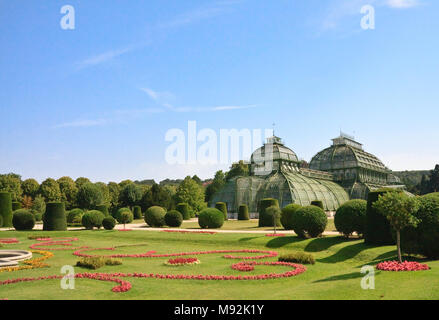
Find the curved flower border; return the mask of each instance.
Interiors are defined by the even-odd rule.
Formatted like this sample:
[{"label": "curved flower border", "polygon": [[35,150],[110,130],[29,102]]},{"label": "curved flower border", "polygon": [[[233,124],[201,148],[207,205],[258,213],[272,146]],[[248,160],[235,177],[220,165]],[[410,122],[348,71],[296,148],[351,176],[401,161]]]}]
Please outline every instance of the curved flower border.
[{"label": "curved flower border", "polygon": [[185,233],[202,234],[217,234],[217,232],[209,231],[194,231],[178,230],[162,230],[162,232],[175,233]]},{"label": "curved flower border", "polygon": [[26,270],[40,268],[49,267],[49,265],[41,262],[50,258],[55,254],[52,253],[47,251],[37,250],[31,250],[32,253],[34,253],[42,255],[42,257],[37,258],[33,258],[22,262],[26,265],[19,266],[0,268],[0,273],[6,272],[10,272],[22,270]]},{"label": "curved flower border", "polygon": [[415,262],[404,261],[403,263],[399,263],[399,261],[385,261],[378,264],[377,264],[376,268],[379,270],[386,271],[394,271],[398,272],[405,271],[415,271],[428,270],[430,269],[428,265]]},{"label": "curved flower border", "polygon": [[200,261],[196,258],[176,258],[174,259],[169,259],[166,263],[165,261],[165,265],[172,266],[176,266],[191,265],[200,264]]},{"label": "curved flower border", "polygon": [[284,237],[287,235],[285,234],[267,234],[264,236],[269,237]]},{"label": "curved flower border", "polygon": [[0,241],[1,244],[12,244],[19,243],[19,241],[15,238],[1,238]]}]

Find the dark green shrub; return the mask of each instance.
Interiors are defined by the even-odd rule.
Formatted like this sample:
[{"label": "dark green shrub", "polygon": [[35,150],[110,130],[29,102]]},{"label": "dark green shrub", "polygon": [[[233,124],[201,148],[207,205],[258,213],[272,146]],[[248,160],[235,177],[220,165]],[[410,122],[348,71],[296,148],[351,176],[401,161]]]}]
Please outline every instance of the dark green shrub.
[{"label": "dark green shrub", "polygon": [[121,265],[122,263],[121,259],[107,258],[98,256],[96,257],[86,257],[82,258],[77,262],[76,266],[95,270],[100,268],[106,265],[112,266],[117,265]]},{"label": "dark green shrub", "polygon": [[67,220],[66,216],[64,203],[58,202],[49,202],[46,206],[46,211],[43,217],[43,231],[67,231]]},{"label": "dark green shrub", "polygon": [[178,204],[177,205],[176,210],[180,212],[182,214],[183,218],[183,220],[190,220],[191,218],[191,214],[189,210],[189,207],[187,203],[180,203]]},{"label": "dark green shrub", "polygon": [[314,200],[316,201],[311,201],[311,205],[317,206],[318,207],[322,209],[323,210],[324,210],[324,206],[323,202],[319,200]]},{"label": "dark green shrub", "polygon": [[224,223],[224,213],[215,208],[208,208],[201,211],[201,212],[198,217],[198,222],[201,228],[206,228],[210,229],[221,228]]},{"label": "dark green shrub", "polygon": [[32,230],[35,225],[35,220],[34,215],[28,210],[24,209],[21,209],[14,211],[12,220],[14,228],[18,231],[27,231]]},{"label": "dark green shrub", "polygon": [[172,227],[180,227],[183,221],[183,217],[181,213],[179,211],[175,210],[170,210],[172,211],[168,211],[165,215],[165,222],[167,226]]},{"label": "dark green shrub", "polygon": [[31,210],[31,211],[33,214],[36,222],[41,222],[43,218],[43,213]]},{"label": "dark green shrub", "polygon": [[131,211],[124,211],[119,215],[118,220],[118,222],[121,224],[127,224],[131,223],[134,219],[134,217]]},{"label": "dark green shrub", "polygon": [[[267,216],[266,214],[266,210],[268,207],[275,206],[279,207],[279,204],[277,199],[268,198],[266,199],[262,199],[259,203],[259,227],[273,227],[273,217],[271,216]],[[280,220],[278,225],[279,227],[280,225]]]},{"label": "dark green shrub", "polygon": [[12,202],[12,208],[13,212],[17,210],[22,209],[22,205],[21,202]]},{"label": "dark green shrub", "polygon": [[293,229],[296,234],[300,237],[305,237],[307,236],[312,238],[317,237],[322,234],[325,230],[327,223],[327,217],[325,213],[321,208],[314,206],[307,206],[298,209],[293,215],[292,218]]},{"label": "dark green shrub", "polygon": [[139,206],[134,206],[133,209],[133,213],[134,219],[142,219],[142,214],[141,207]]},{"label": "dark green shrub", "polygon": [[3,218],[0,214],[0,227],[2,227],[3,223]]},{"label": "dark green shrub", "polygon": [[73,209],[67,212],[67,223],[72,224],[82,224],[82,217],[84,213],[82,209],[76,208],[77,209]]},{"label": "dark green shrub", "polygon": [[365,229],[366,217],[367,201],[363,200],[352,200],[343,204],[336,212],[334,219],[334,223],[337,230],[344,235],[348,237],[355,231],[359,236],[363,234]]},{"label": "dark green shrub", "polygon": [[238,211],[238,220],[250,220],[248,206],[244,204],[245,205],[240,205]]},{"label": "dark green shrub", "polygon": [[0,214],[2,217],[2,221],[3,221],[1,226],[6,228],[8,227],[12,227],[12,203],[11,194],[7,192],[0,192]]},{"label": "dark green shrub", "polygon": [[280,208],[277,206],[272,206],[270,207],[265,209],[265,213],[264,218],[268,222],[269,219],[271,219],[272,223],[271,223],[273,227],[276,226],[276,227],[280,227],[281,226],[281,222],[280,221],[282,212]]},{"label": "dark green shrub", "polygon": [[96,227],[98,229],[102,227],[102,223],[105,217],[103,213],[100,211],[96,210],[92,210],[85,213],[84,214],[82,218],[82,224],[86,229],[91,230]]},{"label": "dark green shrub", "polygon": [[373,207],[373,203],[377,201],[380,195],[383,195],[387,192],[395,192],[395,190],[378,190],[369,192],[367,201],[366,218],[366,222],[365,226],[364,235],[365,243],[375,245],[387,245],[396,244],[393,238],[390,224],[386,217]]},{"label": "dark green shrub", "polygon": [[118,221],[119,221],[121,214],[126,211],[128,212],[132,212],[131,211],[130,209],[125,207],[126,208],[121,208],[117,210],[113,216],[113,218],[114,218]]},{"label": "dark green shrub", "polygon": [[293,226],[294,226],[293,222],[294,218],[293,217],[295,213],[298,209],[302,208],[303,207],[297,204],[290,204],[286,206],[282,209],[282,211],[280,221],[285,230],[293,230]]},{"label": "dark green shrub", "polygon": [[157,206],[153,206],[146,210],[145,214],[144,219],[147,224],[152,227],[162,227],[166,225],[165,220],[165,216],[166,212],[164,208]]},{"label": "dark green shrub", "polygon": [[290,252],[290,253],[279,256],[278,261],[283,262],[287,262],[305,264],[310,264],[314,265],[315,264],[315,260],[313,255],[309,253],[294,251],[295,252]]},{"label": "dark green shrub", "polygon": [[100,206],[96,206],[96,210],[101,211],[104,215],[105,216],[109,216],[109,211],[107,206],[105,205],[98,205]]},{"label": "dark green shrub", "polygon": [[223,202],[218,202],[215,204],[215,208],[222,212],[223,212],[224,218],[224,220],[228,220],[227,204]]},{"label": "dark green shrub", "polygon": [[104,218],[102,222],[102,226],[107,230],[113,230],[116,225],[116,221],[112,216],[108,216]]}]

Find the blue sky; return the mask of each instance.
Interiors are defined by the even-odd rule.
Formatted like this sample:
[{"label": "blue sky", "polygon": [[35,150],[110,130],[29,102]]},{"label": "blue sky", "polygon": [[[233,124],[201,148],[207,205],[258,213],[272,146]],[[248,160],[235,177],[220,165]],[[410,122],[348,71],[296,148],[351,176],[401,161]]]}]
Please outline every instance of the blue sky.
[{"label": "blue sky", "polygon": [[[299,0],[258,1],[254,0],[178,1],[29,0],[16,1],[0,0],[0,172],[15,172],[41,181],[48,177],[86,176],[95,181],[119,181],[125,179],[147,179],[182,178],[191,173],[206,179],[227,166],[213,165],[172,166],[165,163],[164,155],[169,143],[165,141],[165,133],[174,127],[186,130],[188,121],[197,121],[198,128],[225,129],[266,129],[276,122],[276,133],[302,158],[308,160],[341,131],[352,134],[392,170],[431,169],[439,160],[438,100],[439,48],[439,2],[431,0]],[[75,8],[75,30],[64,30],[60,27],[61,7],[68,4]],[[363,30],[360,26],[362,5],[371,4],[375,9],[375,30]]]}]

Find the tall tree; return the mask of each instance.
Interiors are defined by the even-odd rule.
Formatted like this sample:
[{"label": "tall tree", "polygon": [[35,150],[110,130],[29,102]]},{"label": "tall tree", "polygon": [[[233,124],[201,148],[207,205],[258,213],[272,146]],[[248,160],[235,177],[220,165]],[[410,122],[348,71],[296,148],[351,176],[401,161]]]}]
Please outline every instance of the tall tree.
[{"label": "tall tree", "polygon": [[199,184],[201,185],[202,183],[201,179],[196,175],[195,174],[192,178],[192,180],[193,180]]},{"label": "tall tree", "polygon": [[204,201],[205,199],[204,191],[202,187],[188,176],[187,176],[178,187],[176,192],[176,196],[177,202],[187,203],[194,211],[198,213],[206,207],[206,205]]},{"label": "tall tree", "polygon": [[54,179],[50,178],[49,178],[42,182],[40,186],[38,193],[47,201],[45,202],[61,201],[61,193],[59,185]]},{"label": "tall tree", "polygon": [[0,175],[0,191],[6,191],[10,193],[11,193],[12,201],[21,201],[22,192],[21,183],[21,176],[13,173],[8,173],[10,174],[6,174]]},{"label": "tall tree", "polygon": [[110,206],[111,200],[110,192],[108,187],[105,183],[101,182],[96,182],[98,183],[95,183],[101,190],[103,197],[103,201],[101,204],[101,205],[105,205],[108,207]]},{"label": "tall tree", "polygon": [[88,178],[82,177],[80,177],[75,180],[75,183],[78,189],[78,191],[80,187],[86,183],[90,183],[91,182]]},{"label": "tall tree", "polygon": [[110,182],[108,183],[108,187],[110,198],[110,206],[111,208],[115,208],[119,207],[119,200],[120,192],[120,188],[118,184],[114,182]]},{"label": "tall tree", "polygon": [[142,192],[142,188],[133,183],[129,183],[131,184],[128,184],[121,190],[119,198],[120,203],[122,206],[131,207],[137,205],[138,203],[141,199],[143,194]]},{"label": "tall tree", "polygon": [[220,190],[224,186],[225,182],[225,176],[224,172],[220,170],[216,172],[215,176],[211,184],[208,185],[205,192],[205,201],[209,203],[213,195]]},{"label": "tall tree", "polygon": [[71,209],[75,207],[76,203],[76,198],[78,190],[78,189],[75,182],[72,178],[66,176],[61,178],[57,179],[57,184],[58,182],[61,193],[61,200],[64,202],[67,209]]},{"label": "tall tree", "polygon": [[130,184],[133,184],[133,181],[128,179],[129,180],[124,180],[119,183],[119,186],[121,190],[126,186]]},{"label": "tall tree", "polygon": [[226,176],[226,180],[228,181],[235,177],[242,176],[248,176],[249,174],[249,165],[245,163],[241,160],[237,163],[233,163],[230,169],[227,173]]},{"label": "tall tree", "polygon": [[101,188],[97,185],[90,182],[84,184],[79,188],[77,196],[77,202],[79,207],[83,209],[95,209],[97,206],[102,204],[104,199]]},{"label": "tall tree", "polygon": [[23,191],[23,195],[29,196],[33,198],[35,198],[38,192],[39,187],[39,183],[34,179],[25,179],[21,184],[22,189]]},{"label": "tall tree", "polygon": [[171,192],[167,190],[163,187],[158,184],[154,184],[143,196],[140,202],[141,207],[143,211],[145,211],[152,206],[159,206],[165,208],[169,210],[173,208],[173,203],[172,199]]},{"label": "tall tree", "polygon": [[430,192],[439,192],[439,165],[436,165],[434,170],[431,172],[430,179]]}]

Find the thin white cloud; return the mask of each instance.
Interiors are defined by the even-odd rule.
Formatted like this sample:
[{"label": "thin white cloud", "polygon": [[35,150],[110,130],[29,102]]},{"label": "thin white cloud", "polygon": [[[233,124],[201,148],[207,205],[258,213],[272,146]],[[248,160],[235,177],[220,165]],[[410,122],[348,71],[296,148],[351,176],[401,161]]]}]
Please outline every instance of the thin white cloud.
[{"label": "thin white cloud", "polygon": [[85,120],[80,120],[59,124],[54,126],[54,128],[63,128],[82,127],[88,127],[101,126],[109,123],[109,119],[87,119]]},{"label": "thin white cloud", "polygon": [[392,8],[396,8],[400,9],[409,8],[415,7],[420,5],[420,2],[417,0],[388,0],[387,3],[388,6]]},{"label": "thin white cloud", "polygon": [[79,62],[78,65],[79,69],[81,69],[101,64],[109,61],[122,55],[132,51],[136,47],[129,47],[125,48],[116,50],[112,50],[90,57]]}]

